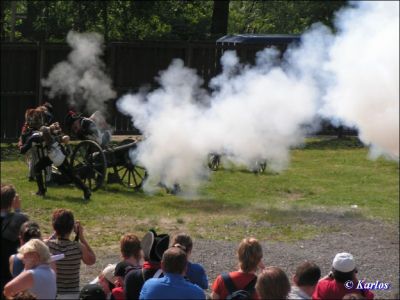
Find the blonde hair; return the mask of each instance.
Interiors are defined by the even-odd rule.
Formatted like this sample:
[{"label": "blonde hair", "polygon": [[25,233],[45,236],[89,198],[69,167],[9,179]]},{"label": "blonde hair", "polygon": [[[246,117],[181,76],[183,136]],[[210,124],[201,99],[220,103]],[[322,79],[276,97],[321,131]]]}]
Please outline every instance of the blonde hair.
[{"label": "blonde hair", "polygon": [[45,264],[46,264],[50,263],[51,259],[50,251],[49,250],[48,246],[42,241],[38,239],[32,239],[19,248],[18,252],[23,255],[27,253],[31,253],[33,252],[38,254],[39,256],[40,263]]},{"label": "blonde hair", "polygon": [[245,272],[249,272],[255,270],[260,262],[263,256],[262,248],[260,244],[257,239],[253,238],[246,238],[241,241],[238,248],[237,253],[239,262],[239,266],[241,270]]}]

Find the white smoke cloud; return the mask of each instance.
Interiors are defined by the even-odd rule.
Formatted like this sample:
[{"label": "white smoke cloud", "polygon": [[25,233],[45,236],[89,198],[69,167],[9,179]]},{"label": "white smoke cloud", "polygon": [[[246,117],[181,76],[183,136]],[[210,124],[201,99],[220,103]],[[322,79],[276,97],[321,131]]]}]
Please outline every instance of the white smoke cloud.
[{"label": "white smoke cloud", "polygon": [[222,153],[232,162],[253,169],[259,161],[267,160],[269,168],[279,171],[287,167],[291,147],[301,144],[309,128],[316,128],[315,123],[321,115],[357,128],[364,143],[372,145],[371,153],[378,155],[385,153],[398,160],[399,75],[398,3],[358,3],[354,7],[339,12],[337,18],[338,32],[334,34],[325,26],[316,23],[303,37],[300,46],[291,48],[285,53],[283,61],[278,60],[279,52],[270,48],[258,53],[255,66],[242,65],[234,52],[227,51],[221,58],[223,72],[210,81],[210,94],[201,89],[202,81],[193,70],[186,68],[181,60],[174,60],[167,70],[160,73],[160,88],[153,91],[123,96],[116,104],[122,113],[132,116],[133,124],[143,132],[144,138],[133,155],[135,160],[147,168],[149,175],[146,189],[151,190],[160,182],[171,188],[176,183],[183,185],[185,189],[195,190],[209,173],[206,163],[208,153]]},{"label": "white smoke cloud", "polygon": [[274,50],[268,49],[259,55],[257,65],[253,67],[244,67],[239,65],[239,61],[234,52],[226,52],[222,58],[223,73],[212,80],[211,86],[215,89],[206,102],[203,98],[206,92],[200,88],[202,81],[193,70],[186,68],[181,60],[174,60],[168,69],[159,75],[160,88],[147,94],[126,95],[119,100],[117,104],[120,111],[131,116],[135,125],[143,132],[144,141],[140,143],[135,154],[135,159],[145,166],[149,174],[147,188],[150,189],[160,182],[171,188],[177,182],[193,192],[207,176],[209,171],[206,162],[208,154],[216,152],[224,154],[236,164],[244,165],[252,170],[261,160],[267,160],[271,168],[279,171],[286,167],[289,160],[289,148],[302,142],[306,132],[302,126],[312,120],[316,114],[317,92],[305,77],[288,73],[268,62],[270,58],[279,54]]},{"label": "white smoke cloud", "polygon": [[375,157],[381,155],[386,155],[398,161],[399,155],[399,2],[384,1],[380,2],[372,1],[354,2],[354,7],[340,12],[337,17],[336,24],[338,31],[333,44],[329,51],[329,59],[325,65],[326,70],[334,75],[334,84],[330,85],[324,98],[325,104],[321,112],[326,116],[340,119],[345,125],[356,127],[359,131],[359,136],[363,143],[371,146],[371,155]]},{"label": "white smoke cloud", "polygon": [[49,88],[49,97],[53,98],[58,95],[67,95],[69,103],[73,106],[78,107],[86,106],[87,110],[91,112],[98,110],[105,112],[105,107],[104,102],[117,96],[112,87],[111,79],[105,73],[105,66],[101,58],[103,51],[103,37],[97,33],[79,33],[70,31],[67,36],[67,41],[72,49],[66,61],[63,61],[54,66],[46,79],[42,79],[42,85]]}]

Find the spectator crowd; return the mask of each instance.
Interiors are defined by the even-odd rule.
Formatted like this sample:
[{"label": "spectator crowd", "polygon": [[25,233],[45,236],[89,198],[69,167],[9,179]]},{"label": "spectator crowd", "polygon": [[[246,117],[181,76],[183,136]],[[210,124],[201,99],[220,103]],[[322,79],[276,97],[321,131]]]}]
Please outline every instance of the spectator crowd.
[{"label": "spectator crowd", "polygon": [[1,299],[113,299],[117,300],[130,299],[362,299],[374,299],[374,294],[366,289],[357,289],[358,280],[356,263],[353,256],[346,252],[338,253],[333,259],[331,272],[321,279],[321,270],[314,262],[308,261],[300,262],[290,278],[280,267],[264,265],[262,246],[257,239],[249,237],[242,240],[237,249],[237,269],[221,273],[214,281],[209,283],[206,271],[202,265],[191,261],[191,255],[194,245],[191,237],[183,233],[171,237],[167,234],[158,234],[153,230],[149,230],[141,239],[133,233],[125,233],[120,240],[120,261],[108,265],[89,283],[81,282],[80,273],[81,263],[90,266],[96,263],[96,255],[86,238],[83,225],[74,218],[73,212],[67,209],[55,209],[52,215],[52,225],[54,232],[50,237],[45,237],[41,234],[40,225],[28,218],[21,210],[21,201],[13,185],[1,184]]}]

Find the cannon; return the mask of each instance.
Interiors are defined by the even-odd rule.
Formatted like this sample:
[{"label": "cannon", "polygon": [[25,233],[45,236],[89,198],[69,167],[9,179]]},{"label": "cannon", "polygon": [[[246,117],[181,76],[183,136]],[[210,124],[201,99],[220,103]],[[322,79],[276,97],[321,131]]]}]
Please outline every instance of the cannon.
[{"label": "cannon", "polygon": [[[223,155],[216,153],[210,153],[208,156],[208,165],[209,169],[213,171],[217,171],[220,168],[221,164],[221,156]],[[253,171],[255,173],[264,173],[267,166],[267,161],[265,160],[259,160],[255,162],[255,163]]]},{"label": "cannon", "polygon": [[87,186],[93,191],[97,190],[106,183],[118,183],[129,188],[136,190],[140,189],[147,176],[146,169],[133,162],[128,153],[137,147],[137,141],[130,139],[126,139],[117,146],[111,146],[104,149],[96,142],[91,140],[84,140],[78,143],[73,150],[70,159],[71,165],[74,171]]}]

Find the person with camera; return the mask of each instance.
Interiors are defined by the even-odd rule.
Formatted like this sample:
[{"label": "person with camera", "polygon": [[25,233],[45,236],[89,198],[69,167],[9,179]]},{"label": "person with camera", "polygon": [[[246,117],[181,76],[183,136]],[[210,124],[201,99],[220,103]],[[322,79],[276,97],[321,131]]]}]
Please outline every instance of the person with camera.
[{"label": "person with camera", "polygon": [[[56,262],[57,276],[57,299],[78,299],[79,294],[80,270],[81,261],[87,265],[92,265],[96,262],[96,258],[95,254],[91,248],[84,235],[84,229],[78,220],[75,222],[72,211],[65,209],[57,209],[53,212],[52,219],[52,225],[55,232],[46,242],[50,250],[53,255],[64,254],[64,258]],[[74,231],[76,235],[75,240],[70,240],[71,232]]]},{"label": "person with camera", "polygon": [[42,171],[53,164],[67,179],[73,182],[77,187],[83,191],[85,200],[89,200],[91,195],[90,189],[81,181],[79,177],[74,174],[71,166],[66,157],[66,152],[62,144],[66,144],[70,141],[69,136],[62,135],[62,131],[58,123],[54,123],[49,126],[41,126],[39,130],[34,132],[25,142],[20,148],[21,155],[25,153],[33,147],[37,146],[38,157],[39,157],[34,167],[35,178],[38,186],[38,191],[36,194],[40,196],[45,196],[46,192],[46,188],[43,181]]}]

